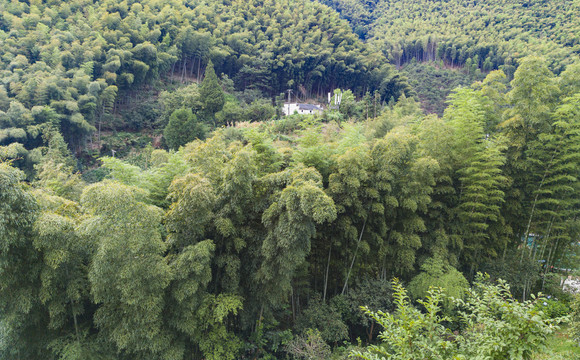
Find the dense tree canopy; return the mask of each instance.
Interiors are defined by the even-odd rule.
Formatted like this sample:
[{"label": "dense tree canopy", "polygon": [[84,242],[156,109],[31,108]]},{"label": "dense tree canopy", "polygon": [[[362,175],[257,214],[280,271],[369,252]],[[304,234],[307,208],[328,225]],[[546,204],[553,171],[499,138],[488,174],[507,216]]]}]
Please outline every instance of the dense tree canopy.
[{"label": "dense tree canopy", "polygon": [[[0,3],[0,41],[3,51],[0,61],[0,142],[2,158],[22,159],[23,164],[37,161],[38,155],[29,152],[42,144],[42,135],[47,125],[57,128],[75,152],[88,151],[102,146],[102,131],[121,128],[118,117],[127,107],[134,109],[128,113],[125,126],[134,129],[147,128],[152,116],[141,104],[144,100],[140,90],[163,81],[199,81],[207,64],[213,62],[216,74],[226,74],[238,90],[252,90],[270,99],[291,88],[304,97],[322,96],[337,87],[351,88],[358,94],[378,90],[383,99],[396,98],[410,90],[404,79],[375,52],[356,37],[331,9],[317,3],[289,0],[261,2],[233,1],[217,2],[149,1],[143,2],[113,1],[95,2],[82,0],[74,2],[36,2],[4,1]],[[202,86],[202,108],[212,116],[221,109],[225,100],[206,96],[207,86]],[[207,76],[214,90],[218,79],[208,71]],[[97,131],[97,140],[91,137]]]},{"label": "dense tree canopy", "polygon": [[[396,276],[408,283],[413,298],[421,298],[433,283],[447,288],[446,292],[459,298],[479,269],[491,270],[493,276],[506,274],[505,263],[514,262],[515,295],[527,300],[530,292],[540,286],[538,260],[544,260],[544,271],[565,258],[578,241],[578,221],[580,94],[570,94],[570,74],[553,75],[541,58],[526,57],[510,83],[501,71],[491,72],[483,82],[453,91],[443,118],[423,114],[414,100],[403,97],[372,120],[355,122],[373,102],[352,100],[352,114],[331,110],[319,117],[294,115],[283,120],[241,124],[216,130],[206,140],[178,138],[179,151],[145,150],[140,166],[114,157],[101,158],[105,180],[87,184],[73,172],[72,157],[55,129],[44,149],[36,180],[25,185],[23,172],[6,163],[0,164],[0,256],[2,260],[2,358],[40,357],[50,359],[90,358],[153,359],[235,359],[244,356],[282,356],[283,349],[298,355],[303,347],[332,345],[343,339],[375,339],[380,319],[365,320],[357,306],[366,304],[376,308],[392,306],[390,279]],[[191,107],[172,110],[166,132],[179,120],[195,119]],[[168,106],[197,92],[191,87],[164,100]],[[475,329],[482,320],[474,315],[468,319]],[[522,246],[522,240],[532,236],[531,246]],[[446,301],[443,308],[450,312],[453,302]]]},{"label": "dense tree canopy", "polygon": [[[416,356],[403,338],[432,332],[418,343],[475,358],[487,351],[493,358],[528,357],[533,346],[515,344],[528,336],[546,337],[548,320],[529,295],[543,288],[556,293],[547,272],[573,267],[580,251],[580,82],[578,1],[446,1],[270,0],[18,1],[0,0],[0,345],[0,359],[145,359],[160,360],[322,358],[349,356],[340,349],[358,342],[359,356],[371,358],[385,349]],[[320,114],[281,116],[286,95],[296,101],[327,104]],[[481,270],[513,282],[513,295],[502,281],[498,287],[475,275]],[[542,326],[517,329],[527,316]],[[487,337],[506,341],[499,347],[485,345]],[[445,320],[442,315],[462,315],[463,323]],[[491,335],[485,331],[492,323],[503,329]],[[359,306],[366,305],[375,316],[368,318]],[[390,282],[395,276],[409,288],[410,300],[400,282]],[[378,345],[365,353],[363,343]],[[432,284],[446,289],[428,290]]]}]

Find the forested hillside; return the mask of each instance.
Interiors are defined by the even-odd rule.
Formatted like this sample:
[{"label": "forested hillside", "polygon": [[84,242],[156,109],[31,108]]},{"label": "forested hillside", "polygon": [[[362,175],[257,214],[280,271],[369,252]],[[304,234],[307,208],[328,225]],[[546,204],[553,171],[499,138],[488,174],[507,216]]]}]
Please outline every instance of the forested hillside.
[{"label": "forested hillside", "polygon": [[447,1],[429,1],[417,0],[411,1],[389,0],[373,1],[336,0],[326,2],[341,13],[342,17],[349,20],[355,29],[367,29],[366,38],[380,48],[398,67],[414,58],[419,61],[430,61],[443,60],[447,65],[460,66],[469,63],[485,71],[501,68],[509,75],[513,74],[518,59],[532,54],[545,56],[552,71],[560,72],[567,65],[577,60],[580,53],[580,5],[579,1],[553,0],[516,0],[468,1],[455,0]]},{"label": "forested hillside", "polygon": [[[174,152],[148,149],[140,166],[112,157],[101,158],[105,179],[88,185],[73,170],[71,156],[58,132],[53,132],[35,182],[23,183],[23,173],[6,163],[0,165],[0,240],[2,336],[0,354],[5,359],[39,358],[48,359],[114,358],[181,359],[298,358],[313,346],[320,351],[315,359],[329,359],[331,347],[338,358],[349,355],[342,340],[373,342],[384,319],[369,320],[358,308],[363,305],[382,310],[403,309],[411,303],[395,301],[403,293],[397,288],[394,300],[389,280],[396,276],[407,283],[414,300],[424,296],[429,285],[440,285],[459,299],[478,270],[508,280],[518,299],[528,299],[531,292],[542,288],[561,297],[561,290],[546,275],[550,267],[577,267],[580,151],[580,85],[578,65],[555,77],[541,58],[525,58],[510,83],[501,71],[491,72],[482,83],[455,91],[442,118],[424,115],[414,99],[405,97],[367,121],[375,111],[371,102],[349,102],[321,117],[293,115],[282,120],[239,124],[215,131],[207,140],[196,140]],[[482,290],[490,303],[467,303],[471,326],[457,321],[455,331],[465,331],[465,343],[451,341],[447,350],[475,356],[490,351],[498,359],[522,345],[483,325],[481,307],[504,301],[511,295],[479,284],[469,301],[477,301]],[[508,320],[522,336],[536,339],[521,354],[531,354],[552,331],[548,320],[537,320],[532,327],[516,326],[528,316],[558,316],[559,312],[538,312],[535,301],[504,318],[492,310],[484,316],[499,327]],[[487,348],[484,339],[492,335],[504,346]],[[523,247],[521,239],[531,236],[531,244]]]},{"label": "forested hillside", "polygon": [[[298,0],[36,1],[0,0],[0,359],[99,360],[368,359],[534,359],[557,330],[576,342],[580,340],[580,299],[563,290],[561,276],[579,276],[580,255],[580,63],[578,59],[578,1],[328,1],[328,5]],[[282,104],[287,90],[292,99],[330,105],[318,114],[282,116]],[[568,331],[557,326],[570,321]],[[540,290],[550,297],[534,296]]]},{"label": "forested hillside", "polygon": [[[530,55],[540,55],[546,59],[551,70],[559,74],[567,65],[578,61],[580,47],[580,2],[564,0],[513,0],[471,1],[455,0],[445,1],[415,0],[411,1],[393,0],[367,1],[351,0],[324,0],[320,2],[327,4],[340,12],[341,16],[349,21],[354,31],[377,49],[397,67],[405,67],[414,59],[419,62],[433,62],[435,66],[449,71],[426,72],[424,67],[422,75],[435,80],[421,85],[423,76],[415,77],[415,67],[409,72],[410,78],[420,84],[416,89],[425,109],[441,113],[445,98],[453,87],[449,87],[447,78],[457,78],[457,69],[466,74],[462,82],[473,82],[473,74],[501,69],[511,78],[521,58]],[[443,96],[434,96],[432,87],[437,88]],[[441,76],[443,81],[436,81]]]},{"label": "forested hillside", "polygon": [[[208,61],[213,61],[216,73],[229,75],[238,90],[253,89],[261,96],[271,99],[290,88],[303,97],[322,96],[338,87],[350,88],[358,95],[377,90],[382,99],[397,98],[409,90],[408,85],[378,54],[374,53],[349,30],[348,25],[331,10],[317,3],[289,0],[261,2],[243,1],[228,2],[146,1],[108,1],[96,2],[82,0],[71,2],[36,2],[0,1],[0,43],[3,51],[0,63],[0,144],[4,158],[21,159],[30,165],[38,160],[39,154],[31,151],[44,144],[42,135],[47,125],[57,128],[77,155],[90,147],[95,133],[99,147],[103,128],[114,130],[118,107],[132,103],[141,103],[145,100],[140,94],[146,85],[156,84],[160,78],[181,81],[201,76]],[[145,127],[133,120],[132,130]]]}]

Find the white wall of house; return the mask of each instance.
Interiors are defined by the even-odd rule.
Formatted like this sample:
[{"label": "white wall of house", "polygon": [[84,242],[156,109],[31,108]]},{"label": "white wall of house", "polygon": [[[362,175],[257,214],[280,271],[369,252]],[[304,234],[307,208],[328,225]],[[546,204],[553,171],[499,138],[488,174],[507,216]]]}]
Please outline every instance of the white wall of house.
[{"label": "white wall of house", "polygon": [[290,115],[295,113],[295,112],[299,114],[309,114],[320,113],[322,112],[322,108],[318,109],[306,110],[300,108],[300,104],[296,103],[285,103],[283,109],[283,113],[286,115]]}]

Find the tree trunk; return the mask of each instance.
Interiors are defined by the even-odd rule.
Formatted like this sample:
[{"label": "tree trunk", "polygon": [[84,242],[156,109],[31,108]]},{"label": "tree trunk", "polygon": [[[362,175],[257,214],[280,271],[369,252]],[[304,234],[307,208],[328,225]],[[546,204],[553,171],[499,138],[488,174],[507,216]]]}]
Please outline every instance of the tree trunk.
[{"label": "tree trunk", "polygon": [[182,67],[182,71],[181,80],[182,84],[184,81],[185,73],[186,71],[187,59],[188,58],[184,57]]},{"label": "tree trunk", "polygon": [[343,295],[346,290],[348,283],[349,277],[355,261],[359,246],[363,236],[366,225],[366,224],[368,217],[366,217],[364,222],[361,231],[353,257],[350,267],[348,271],[346,279],[342,290],[341,295]]},{"label": "tree trunk", "polygon": [[196,80],[199,85],[200,82],[200,71],[201,57],[199,57],[198,60],[197,78]]},{"label": "tree trunk", "polygon": [[332,240],[329,247],[329,249],[327,263],[325,276],[323,294],[323,303],[325,303],[326,296],[327,292],[328,280],[329,269],[331,256],[332,244]]}]

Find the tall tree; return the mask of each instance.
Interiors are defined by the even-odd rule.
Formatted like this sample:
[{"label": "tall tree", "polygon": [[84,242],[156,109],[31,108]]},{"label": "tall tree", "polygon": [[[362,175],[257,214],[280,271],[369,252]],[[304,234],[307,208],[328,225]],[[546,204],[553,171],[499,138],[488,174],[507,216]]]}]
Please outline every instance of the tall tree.
[{"label": "tall tree", "polygon": [[1,343],[0,354],[4,357],[10,359],[45,357],[47,349],[42,345],[42,340],[46,340],[46,318],[41,311],[39,297],[41,267],[38,253],[33,244],[35,235],[33,226],[39,214],[39,208],[34,198],[26,189],[25,185],[21,183],[25,174],[5,163],[0,163],[0,277],[1,281],[0,292],[0,309],[2,314],[0,320],[4,335]]},{"label": "tall tree", "polygon": [[103,336],[117,347],[119,351],[129,354],[140,354],[159,357],[170,349],[168,335],[163,327],[163,313],[165,292],[172,277],[171,269],[162,256],[165,250],[160,231],[162,213],[160,209],[142,202],[145,195],[143,191],[113,182],[105,182],[89,186],[83,192],[81,204],[89,216],[81,223],[82,235],[94,239],[96,249],[92,259],[88,277],[90,282],[93,301],[99,306],[94,315],[94,321]]},{"label": "tall tree", "polygon": [[220,85],[211,60],[207,64],[205,71],[204,77],[200,89],[200,96],[202,104],[202,108],[205,114],[213,119],[216,113],[222,109],[225,103],[225,97],[222,89]]}]

